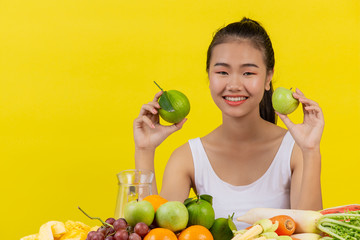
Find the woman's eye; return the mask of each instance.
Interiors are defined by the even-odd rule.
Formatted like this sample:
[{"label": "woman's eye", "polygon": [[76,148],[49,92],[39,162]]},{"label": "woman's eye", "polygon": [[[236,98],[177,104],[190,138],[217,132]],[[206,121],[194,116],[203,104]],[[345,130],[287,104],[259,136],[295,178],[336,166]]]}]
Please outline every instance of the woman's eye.
[{"label": "woman's eye", "polygon": [[224,71],[219,71],[215,73],[218,73],[216,74],[224,75],[228,75],[228,73]]},{"label": "woman's eye", "polygon": [[244,72],[243,75],[247,76],[254,75],[254,73],[250,72]]}]

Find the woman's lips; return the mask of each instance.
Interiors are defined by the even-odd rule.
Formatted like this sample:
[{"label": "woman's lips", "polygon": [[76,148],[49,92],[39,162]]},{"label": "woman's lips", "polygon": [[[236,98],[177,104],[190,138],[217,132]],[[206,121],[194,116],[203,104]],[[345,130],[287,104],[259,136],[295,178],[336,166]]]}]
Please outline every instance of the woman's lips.
[{"label": "woman's lips", "polygon": [[248,97],[242,96],[224,96],[223,98],[227,104],[231,106],[235,106],[239,105],[243,103],[247,100]]}]

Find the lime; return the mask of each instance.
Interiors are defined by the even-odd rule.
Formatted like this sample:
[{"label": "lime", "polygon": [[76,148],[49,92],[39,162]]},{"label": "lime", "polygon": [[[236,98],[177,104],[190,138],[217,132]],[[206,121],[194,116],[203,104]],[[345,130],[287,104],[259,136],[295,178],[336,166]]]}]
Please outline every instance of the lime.
[{"label": "lime", "polygon": [[229,216],[229,218],[219,218],[215,219],[215,220],[211,228],[210,227],[210,232],[211,232],[214,238],[214,240],[231,240],[233,237],[234,236],[233,231],[234,229],[236,232],[236,227],[232,220],[232,217]]},{"label": "lime", "polygon": [[215,213],[211,203],[208,201],[212,201],[212,197],[210,196],[210,198],[205,197],[205,199],[197,194],[197,198],[193,200],[189,199],[185,200],[184,204],[187,208],[189,215],[188,226],[197,225],[201,225],[207,228],[208,229],[210,229],[214,222],[215,218]]},{"label": "lime", "polygon": [[173,90],[163,91],[156,82],[155,83],[163,92],[159,99],[159,104],[161,108],[159,110],[159,114],[161,118],[170,123],[177,123],[184,119],[189,113],[190,111],[190,103],[186,95],[179,91],[175,90]]}]

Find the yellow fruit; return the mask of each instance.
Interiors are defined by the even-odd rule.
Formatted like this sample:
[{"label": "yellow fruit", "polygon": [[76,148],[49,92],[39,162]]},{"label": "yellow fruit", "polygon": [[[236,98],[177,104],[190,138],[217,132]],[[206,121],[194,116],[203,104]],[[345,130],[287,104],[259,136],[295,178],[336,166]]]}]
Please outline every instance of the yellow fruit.
[{"label": "yellow fruit", "polygon": [[41,226],[39,231],[39,235],[38,239],[41,240],[55,240],[53,239],[58,238],[62,235],[66,233],[66,229],[64,223],[57,221],[49,221]]},{"label": "yellow fruit", "polygon": [[26,236],[20,239],[21,240],[38,240],[38,235],[40,234],[31,234],[33,235]]},{"label": "yellow fruit", "polygon": [[77,221],[76,222],[74,221],[69,220],[65,222],[65,227],[67,231],[77,230],[81,231],[88,232],[90,231],[90,227],[87,225],[81,222]]},{"label": "yellow fruit", "polygon": [[59,240],[86,240],[87,236],[87,233],[83,231],[75,230],[71,230],[73,231],[68,232],[63,235],[62,236]]}]

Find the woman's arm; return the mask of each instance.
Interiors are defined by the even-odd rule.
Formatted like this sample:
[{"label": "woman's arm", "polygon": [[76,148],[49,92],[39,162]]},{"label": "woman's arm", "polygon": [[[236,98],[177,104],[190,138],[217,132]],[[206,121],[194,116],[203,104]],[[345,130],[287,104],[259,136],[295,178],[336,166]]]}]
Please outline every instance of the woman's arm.
[{"label": "woman's arm", "polygon": [[174,201],[174,200],[183,202],[184,200],[188,198],[191,186],[193,186],[192,181],[194,174],[194,169],[191,151],[188,142],[186,144],[180,147],[173,152],[166,166],[162,182],[162,187],[160,195],[166,199]]},{"label": "woman's arm", "polygon": [[321,185],[320,181],[321,169],[321,165],[320,142],[324,127],[324,120],[321,108],[317,103],[305,97],[301,91],[297,89],[293,96],[299,100],[302,104],[304,115],[304,121],[300,124],[295,124],[285,115],[278,114],[292,135],[296,143],[292,156],[292,168],[293,170],[291,186],[291,208],[304,209],[318,210],[322,209]]},{"label": "woman's arm", "polygon": [[292,158],[292,166],[291,193],[290,197],[291,203],[291,208],[296,209],[319,210],[323,208],[322,205],[321,182],[320,180],[321,170],[321,156],[319,151],[310,152],[302,153],[301,149],[295,144],[293,151]]},{"label": "woman's arm", "polygon": [[[176,131],[181,129],[186,120],[185,118],[179,123],[168,126],[161,125],[159,122],[159,117],[158,110],[160,106],[158,102],[159,97],[162,95],[162,91],[157,93],[152,101],[142,106],[139,116],[134,120],[133,126],[133,130],[135,146],[135,165],[136,169],[147,169],[153,171],[155,175],[154,166],[155,149],[170,135]],[[152,186],[152,190],[153,194],[158,194],[155,177]]]}]

